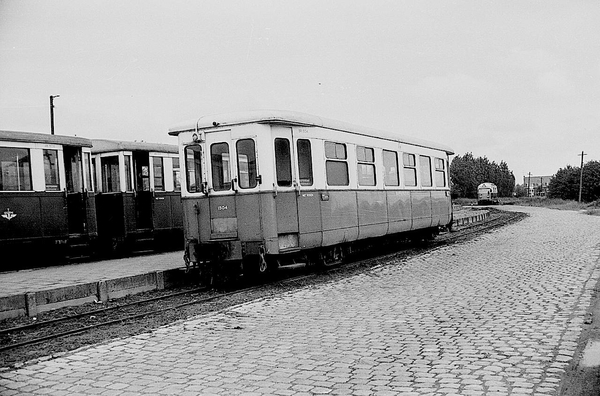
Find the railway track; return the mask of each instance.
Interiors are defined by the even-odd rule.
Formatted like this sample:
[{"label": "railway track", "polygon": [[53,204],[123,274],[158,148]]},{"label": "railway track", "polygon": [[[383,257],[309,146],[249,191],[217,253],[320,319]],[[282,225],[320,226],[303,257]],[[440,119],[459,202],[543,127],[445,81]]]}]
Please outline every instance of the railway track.
[{"label": "railway track", "polygon": [[383,265],[392,258],[407,257],[416,253],[449,244],[467,240],[475,236],[520,220],[526,216],[524,213],[500,211],[492,208],[489,220],[483,223],[463,226],[455,231],[443,233],[424,247],[417,247],[375,255],[350,258],[350,262],[337,263],[315,272],[279,274],[270,282],[262,284],[233,286],[232,290],[220,291],[203,287],[186,289],[99,309],[93,309],[78,313],[6,328],[0,329],[0,368],[42,356],[53,356],[79,346],[129,334],[138,334],[179,319],[213,311],[261,297],[267,294],[273,294],[321,281],[327,281],[338,276],[347,276],[360,271]]}]

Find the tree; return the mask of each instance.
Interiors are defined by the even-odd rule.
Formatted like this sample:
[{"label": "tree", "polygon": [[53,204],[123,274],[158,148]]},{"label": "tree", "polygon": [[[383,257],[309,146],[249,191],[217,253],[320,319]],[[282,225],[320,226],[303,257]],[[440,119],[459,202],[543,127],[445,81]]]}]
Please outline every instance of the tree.
[{"label": "tree", "polygon": [[518,197],[522,197],[527,196],[527,186],[524,184],[520,184],[522,185],[516,185],[514,189],[515,196]]},{"label": "tree", "polygon": [[456,156],[451,163],[450,168],[451,190],[452,196],[456,197],[475,198],[477,195],[477,186],[482,183],[489,182],[496,184],[498,188],[498,194],[502,197],[511,196],[515,185],[515,179],[513,174],[509,169],[507,164],[503,161],[498,164],[491,162],[485,157],[474,158],[472,153],[467,153],[462,156]]},{"label": "tree", "polygon": [[[579,188],[581,168],[568,165],[564,168],[561,168],[550,181],[548,188],[548,196],[552,198],[559,198],[567,200],[577,200],[579,196]],[[582,193],[582,201],[587,202],[595,201],[600,198],[600,162],[596,161],[588,161],[583,168]]]}]

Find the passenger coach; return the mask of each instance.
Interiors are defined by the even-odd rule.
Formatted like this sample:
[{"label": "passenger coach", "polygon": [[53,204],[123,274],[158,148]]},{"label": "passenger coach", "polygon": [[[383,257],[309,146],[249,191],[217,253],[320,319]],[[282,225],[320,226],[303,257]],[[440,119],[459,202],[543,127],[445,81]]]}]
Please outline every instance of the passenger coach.
[{"label": "passenger coach", "polygon": [[180,190],[180,173],[177,146],[173,145],[142,142],[134,142],[93,139],[93,160],[96,180],[98,180],[98,192],[96,199],[99,233],[103,252],[134,252],[179,249],[184,247],[182,224],[182,210]]},{"label": "passenger coach", "polygon": [[448,176],[448,157],[454,152],[446,146],[298,113],[282,111],[259,111],[205,117],[170,129],[169,134],[178,136],[181,161],[184,165],[182,195],[187,260],[192,263],[214,263],[241,262],[245,271],[264,273],[270,268],[329,262],[340,258],[360,242],[386,236],[394,238],[409,232],[428,237],[452,222],[452,213]]},{"label": "passenger coach", "polygon": [[85,138],[25,132],[0,131],[0,249],[2,253],[0,271],[47,265],[74,256],[89,256],[97,234],[91,165],[91,141]]}]

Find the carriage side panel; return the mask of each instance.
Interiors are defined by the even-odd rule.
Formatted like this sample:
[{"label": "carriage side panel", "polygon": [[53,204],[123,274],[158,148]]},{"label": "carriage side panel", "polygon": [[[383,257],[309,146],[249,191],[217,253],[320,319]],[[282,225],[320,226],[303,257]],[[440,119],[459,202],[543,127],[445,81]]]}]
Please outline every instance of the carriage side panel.
[{"label": "carriage side panel", "polygon": [[412,218],[412,228],[413,230],[417,229],[428,228],[432,226],[432,218],[431,195],[431,191],[410,191],[411,198]]},{"label": "carriage side panel", "polygon": [[360,239],[382,236],[388,232],[388,222],[387,201],[385,191],[357,191],[358,211],[359,233]]},{"label": "carriage side panel", "polygon": [[323,242],[321,207],[321,194],[316,191],[312,191],[308,192],[302,192],[298,197],[298,208],[299,246],[303,248],[312,248],[321,246]]},{"label": "carriage side panel", "polygon": [[387,191],[387,198],[389,222],[389,232],[390,234],[410,231],[412,227],[412,222],[411,201],[410,192],[406,191]]},{"label": "carriage side panel", "polygon": [[329,191],[321,193],[321,208],[323,231],[323,246],[327,246],[339,243],[353,241],[358,239],[358,211],[356,193],[355,191]]}]

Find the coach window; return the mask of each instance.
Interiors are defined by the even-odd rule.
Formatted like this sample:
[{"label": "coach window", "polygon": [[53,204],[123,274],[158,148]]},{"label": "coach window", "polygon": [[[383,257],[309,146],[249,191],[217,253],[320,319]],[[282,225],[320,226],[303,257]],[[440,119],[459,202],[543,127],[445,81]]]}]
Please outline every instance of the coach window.
[{"label": "coach window", "polygon": [[172,167],[174,186],[174,191],[181,191],[181,185],[180,166],[179,158],[175,157],[173,158],[172,159]]},{"label": "coach window", "polygon": [[30,156],[29,149],[15,148],[0,148],[0,191],[32,191],[31,173]]},{"label": "coach window", "polygon": [[163,157],[152,157],[153,161],[153,169],[154,191],[164,191],[165,189],[164,184]]},{"label": "coach window", "polygon": [[396,152],[385,150],[383,150],[383,162],[385,174],[385,179],[384,181],[386,186],[399,186],[398,160]]},{"label": "coach window", "polygon": [[436,158],[434,159],[435,165],[435,183],[437,187],[446,187],[446,178],[445,163],[444,159]]},{"label": "coach window", "polygon": [[202,189],[201,154],[202,150],[200,146],[189,146],[185,148],[186,168],[186,182],[187,192],[194,193],[203,192]]},{"label": "coach window", "polygon": [[330,142],[325,142],[326,168],[327,184],[331,186],[345,186],[349,185],[348,169],[346,148],[345,144]]},{"label": "coach window", "polygon": [[91,156],[90,153],[85,152],[87,153],[83,153],[84,159],[83,163],[84,169],[84,175],[87,188],[88,191],[93,191],[94,189],[92,182],[91,159],[90,161]]},{"label": "coach window", "polygon": [[299,172],[300,185],[305,186],[312,186],[313,182],[312,155],[311,148],[311,142],[307,139],[299,139],[297,142],[297,149]]},{"label": "coach window", "polygon": [[419,156],[419,165],[421,181],[421,187],[432,187],[432,172],[431,161],[430,157],[426,156]]},{"label": "coach window", "polygon": [[374,151],[372,148],[357,146],[357,160],[358,180],[358,184],[362,186],[375,186],[376,182],[375,176]]},{"label": "coach window", "polygon": [[133,191],[132,174],[132,169],[131,162],[132,164],[131,155],[125,155],[124,157],[125,175],[126,187],[126,191]]},{"label": "coach window", "polygon": [[106,157],[102,157],[101,160],[102,186],[102,192],[119,192],[120,188],[119,169],[118,156],[110,156]]},{"label": "coach window", "polygon": [[44,167],[45,181],[47,191],[59,191],[60,189],[59,177],[58,160],[58,150],[43,150]]},{"label": "coach window", "polygon": [[257,177],[256,159],[255,144],[253,139],[242,139],[237,142],[236,146],[238,158],[237,157],[238,171],[238,179],[239,187],[245,189],[257,187]]},{"label": "coach window", "polygon": [[286,187],[290,187],[292,185],[292,181],[291,154],[289,140],[282,138],[275,138],[275,159],[277,183],[278,186]]},{"label": "coach window", "polygon": [[404,177],[404,186],[417,186],[416,167],[416,159],[414,154],[403,153]]},{"label": "coach window", "polygon": [[231,189],[231,182],[229,156],[229,147],[227,143],[216,143],[211,146],[211,168],[213,184],[212,188],[216,191],[223,191]]}]

